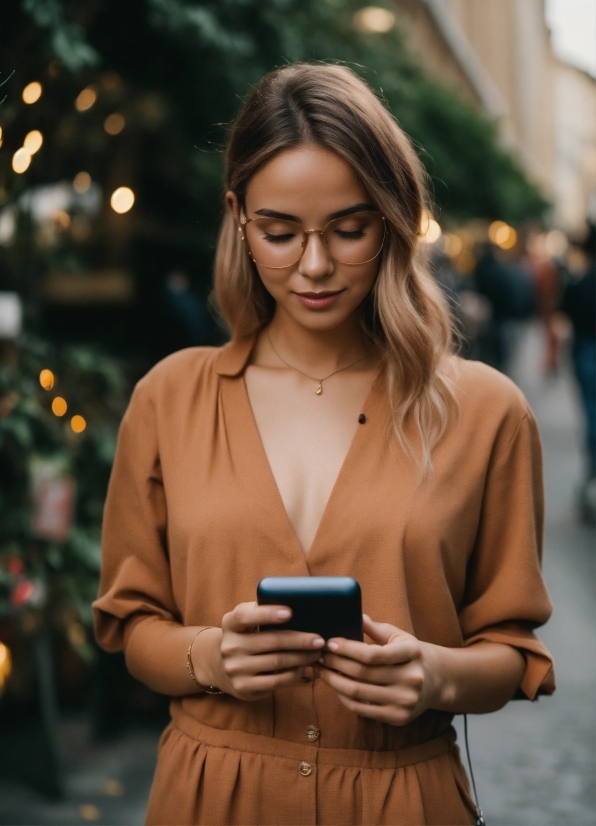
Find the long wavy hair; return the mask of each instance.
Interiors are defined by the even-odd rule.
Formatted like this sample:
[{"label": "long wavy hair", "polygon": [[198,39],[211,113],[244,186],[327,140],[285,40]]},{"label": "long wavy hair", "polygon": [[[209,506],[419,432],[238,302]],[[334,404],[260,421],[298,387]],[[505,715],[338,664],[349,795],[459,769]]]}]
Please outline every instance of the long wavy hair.
[{"label": "long wavy hair", "polygon": [[[396,435],[407,453],[418,458],[425,476],[432,468],[431,453],[445,432],[454,397],[446,357],[453,349],[453,325],[446,301],[429,270],[421,234],[426,198],[426,173],[410,142],[373,90],[351,70],[340,65],[295,63],[269,73],[252,90],[231,127],[225,158],[225,186],[235,193],[243,207],[249,179],[279,152],[301,145],[315,144],[334,152],[352,166],[376,206],[385,217],[388,230],[373,291],[360,308],[362,328],[382,354]],[[219,234],[215,263],[215,297],[219,310],[235,336],[248,335],[269,324],[276,308],[244,246],[232,215],[227,210]],[[414,430],[405,435],[409,420],[414,422]]]}]

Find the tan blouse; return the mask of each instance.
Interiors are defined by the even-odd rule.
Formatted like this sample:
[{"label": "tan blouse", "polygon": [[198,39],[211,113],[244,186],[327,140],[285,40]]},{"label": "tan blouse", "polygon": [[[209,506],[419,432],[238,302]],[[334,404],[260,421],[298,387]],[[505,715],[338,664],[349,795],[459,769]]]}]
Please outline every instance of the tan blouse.
[{"label": "tan blouse", "polygon": [[[434,454],[434,474],[424,482],[391,435],[390,414],[383,378],[378,377],[362,409],[367,422],[358,425],[311,548],[306,558],[290,524],[269,467],[250,406],[243,375],[255,338],[247,337],[220,348],[191,348],[164,359],[138,383],[123,421],[105,509],[101,587],[94,609],[98,643],[108,651],[134,648],[148,675],[168,674],[172,721],[162,736],[147,818],[149,824],[473,824],[475,820],[449,714],[430,710],[403,728],[364,720],[347,711],[327,684],[311,678],[255,703],[196,693],[186,669],[186,638],[182,626],[220,625],[222,616],[240,602],[254,600],[258,580],[269,575],[351,575],[361,583],[364,610],[376,621],[390,623],[436,645],[458,647],[484,640],[510,644],[523,652],[527,665],[519,692],[531,699],[554,690],[551,656],[532,632],[550,616],[551,605],[540,571],[543,507],[540,443],[535,421],[521,392],[505,377],[483,364],[453,358],[452,368],[460,409]],[[168,642],[167,653],[156,657],[153,647],[157,639]]]}]

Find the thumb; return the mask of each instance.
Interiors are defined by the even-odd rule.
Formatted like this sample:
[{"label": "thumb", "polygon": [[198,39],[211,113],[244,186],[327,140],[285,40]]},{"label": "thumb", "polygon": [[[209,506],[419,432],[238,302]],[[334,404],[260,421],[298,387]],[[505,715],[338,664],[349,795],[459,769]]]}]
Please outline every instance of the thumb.
[{"label": "thumb", "polygon": [[405,633],[397,627],[387,623],[379,623],[372,620],[367,614],[363,614],[363,625],[365,633],[376,643],[380,645],[385,645],[392,641]]}]

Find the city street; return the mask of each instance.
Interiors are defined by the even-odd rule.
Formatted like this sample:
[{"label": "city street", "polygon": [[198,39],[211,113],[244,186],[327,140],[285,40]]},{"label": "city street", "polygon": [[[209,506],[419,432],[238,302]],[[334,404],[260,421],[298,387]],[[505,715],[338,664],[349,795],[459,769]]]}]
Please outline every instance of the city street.
[{"label": "city street", "polygon": [[[594,604],[595,556],[593,527],[580,524],[574,507],[581,478],[581,425],[573,378],[566,366],[556,378],[543,379],[539,373],[541,333],[535,325],[524,332],[516,362],[515,379],[523,388],[538,418],[544,442],[547,501],[546,541],[543,567],[555,607],[554,617],[541,634],[556,659],[558,690],[553,698],[541,698],[538,703],[513,702],[496,714],[469,718],[470,744],[478,791],[488,826],[585,826],[596,823],[595,781],[596,775],[596,652]],[[69,721],[64,728],[69,791],[66,800],[51,803],[13,782],[0,781],[0,824],[74,824],[92,821],[101,824],[141,824],[152,772],[158,733],[145,730],[130,732],[116,742],[91,747],[83,721]]]}]

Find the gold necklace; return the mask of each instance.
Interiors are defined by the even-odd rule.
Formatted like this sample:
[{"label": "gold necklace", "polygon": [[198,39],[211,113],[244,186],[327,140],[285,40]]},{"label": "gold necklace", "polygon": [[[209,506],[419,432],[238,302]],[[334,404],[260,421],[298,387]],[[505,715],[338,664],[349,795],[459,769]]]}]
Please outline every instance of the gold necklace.
[{"label": "gold necklace", "polygon": [[316,395],[321,395],[323,391],[323,382],[332,376],[348,369],[369,355],[370,351],[368,351],[353,362],[346,366],[336,370],[324,377],[319,379],[311,376],[298,368],[288,363],[279,353],[276,349],[267,330],[266,333],[271,348],[277,357],[289,368],[297,372],[313,381],[317,382],[317,387],[315,391]]}]

